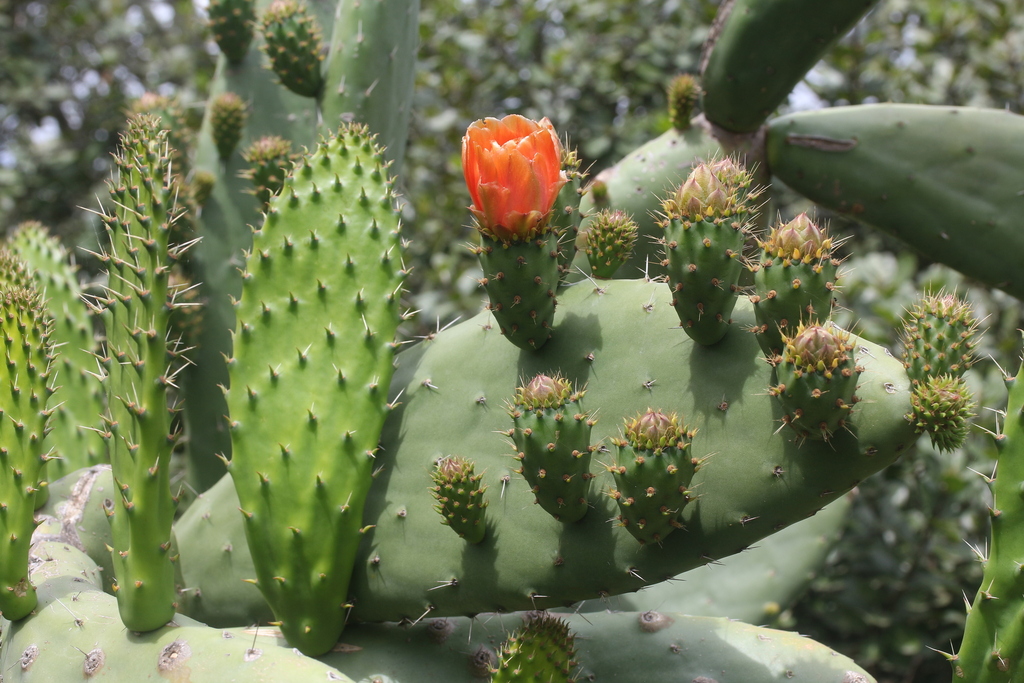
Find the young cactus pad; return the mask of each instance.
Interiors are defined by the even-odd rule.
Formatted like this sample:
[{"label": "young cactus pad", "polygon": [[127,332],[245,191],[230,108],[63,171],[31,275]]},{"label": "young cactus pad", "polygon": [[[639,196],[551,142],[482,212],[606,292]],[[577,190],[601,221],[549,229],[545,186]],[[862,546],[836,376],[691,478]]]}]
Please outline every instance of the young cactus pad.
[{"label": "young cactus pad", "polygon": [[[228,394],[233,452],[229,467],[238,493],[259,585],[290,643],[307,654],[321,654],[334,646],[346,620],[349,577],[361,535],[363,501],[371,483],[381,426],[390,407],[387,400],[403,276],[398,217],[382,153],[363,127],[348,127],[299,161],[280,194],[272,199],[265,223],[256,234],[243,277]],[[420,491],[429,496],[421,478]]]},{"label": "young cactus pad", "polygon": [[15,620],[25,617],[37,604],[36,590],[29,579],[29,551],[35,523],[32,516],[37,502],[37,493],[48,457],[44,444],[50,412],[46,406],[51,394],[51,321],[40,296],[34,289],[8,288],[0,291],[0,331],[4,345],[4,362],[0,367],[0,447],[0,583],[0,611],[6,619]]},{"label": "young cactus pad", "polygon": [[520,464],[516,472],[526,479],[540,506],[560,521],[570,523],[580,520],[589,510],[588,493],[594,475],[590,473],[591,454],[596,447],[591,445],[591,430],[596,421],[582,409],[581,400],[585,392],[575,390],[571,382],[558,375],[539,374],[518,389],[509,411],[515,426],[508,433],[516,450],[515,458]]},{"label": "young cactus pad", "polygon": [[441,516],[443,523],[449,526],[461,537],[471,544],[479,543],[484,538],[486,531],[485,514],[487,503],[483,496],[488,486],[481,484],[482,474],[475,474],[473,462],[456,456],[450,456],[439,460],[431,478],[436,485],[430,489],[437,501],[436,509]]}]

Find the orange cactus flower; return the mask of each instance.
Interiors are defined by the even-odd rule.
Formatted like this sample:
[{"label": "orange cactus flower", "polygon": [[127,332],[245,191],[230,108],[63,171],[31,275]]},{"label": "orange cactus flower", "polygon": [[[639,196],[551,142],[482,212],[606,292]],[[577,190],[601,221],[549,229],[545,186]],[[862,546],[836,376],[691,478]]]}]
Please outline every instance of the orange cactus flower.
[{"label": "orange cactus flower", "polygon": [[567,180],[561,168],[562,147],[551,123],[547,118],[537,122],[518,115],[510,115],[501,119],[489,118],[477,121],[470,125],[463,139],[462,158],[466,181],[473,202],[470,210],[477,219],[479,230],[493,238],[507,242],[528,240],[543,232],[557,195]]}]

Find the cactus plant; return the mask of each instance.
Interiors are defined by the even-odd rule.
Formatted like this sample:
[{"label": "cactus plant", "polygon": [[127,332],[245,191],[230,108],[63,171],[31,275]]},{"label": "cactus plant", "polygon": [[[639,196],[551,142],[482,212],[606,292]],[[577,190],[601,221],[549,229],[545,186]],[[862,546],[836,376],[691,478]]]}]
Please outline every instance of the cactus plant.
[{"label": "cactus plant", "polygon": [[[5,678],[125,675],[113,651],[169,674],[186,662],[196,676],[301,677],[414,679],[435,664],[448,681],[480,673],[510,680],[528,673],[647,680],[871,680],[850,662],[793,635],[661,611],[555,618],[535,612],[636,591],[725,558],[811,515],[910,450],[924,431],[940,449],[956,449],[969,427],[976,322],[956,300],[939,293],[910,312],[903,359],[828,322],[836,280],[835,239],[802,216],[762,238],[760,260],[748,261],[762,183],[774,174],[808,197],[896,231],[934,257],[1019,294],[1006,254],[1021,252],[1011,221],[1017,206],[1013,176],[978,164],[1020,160],[1014,143],[993,144],[993,131],[1017,132],[1021,118],[988,111],[883,105],[767,118],[786,91],[871,2],[822,9],[791,0],[723,2],[702,74],[702,116],[692,117],[694,82],[676,85],[674,128],[594,179],[582,200],[582,173],[547,121],[481,119],[467,131],[463,157],[490,307],[398,354],[404,270],[394,184],[405,143],[418,4],[415,0],[321,3],[214,3],[224,51],[195,154],[168,146],[173,115],[133,115],[118,159],[101,254],[108,278],[92,305],[104,314],[104,345],[95,351],[107,389],[102,432],[113,468],[50,502],[36,536],[34,575],[25,561],[45,451],[5,467],[4,538],[16,560],[5,560],[6,618],[0,656]],[[1016,681],[1024,640],[1019,626],[1018,477],[1011,463],[1020,398],[1012,388],[993,512],[993,547],[953,675],[972,680]],[[528,624],[569,646],[542,666],[522,633],[495,654],[508,629],[468,635],[501,612],[523,612]],[[180,444],[198,496],[177,522],[169,477],[172,450]],[[189,350],[177,344],[173,312],[191,283],[203,315],[189,324]],[[249,621],[273,622],[273,648],[235,647]],[[568,273],[576,245],[597,254],[594,280]],[[471,661],[448,648],[436,664],[424,648],[444,644],[455,632],[472,644]],[[262,71],[260,53],[244,45],[254,15],[262,17],[260,43],[277,76]],[[186,211],[199,240],[194,260],[179,263],[192,239],[170,235]],[[83,547],[112,566],[114,582],[98,582],[95,561],[72,548]],[[772,49],[773,72],[758,75],[743,61]],[[97,528],[83,501],[101,498],[110,529]],[[86,392],[67,391],[68,410],[97,412]],[[37,259],[35,282],[56,282],[56,265]],[[595,208],[634,215],[638,236],[613,213],[583,217]],[[37,387],[34,420],[47,417],[45,381]],[[84,651],[71,665],[53,651],[68,643]],[[622,649],[646,662],[641,674],[623,664]],[[6,386],[46,374],[25,367]],[[788,49],[778,51],[773,32],[784,26]],[[179,175],[207,173],[193,191]],[[18,438],[6,439],[0,452],[11,461]],[[370,652],[345,661],[350,641]],[[943,144],[931,144],[924,131],[943,131]],[[241,133],[238,102],[251,107]],[[984,248],[964,248],[975,231]]]}]

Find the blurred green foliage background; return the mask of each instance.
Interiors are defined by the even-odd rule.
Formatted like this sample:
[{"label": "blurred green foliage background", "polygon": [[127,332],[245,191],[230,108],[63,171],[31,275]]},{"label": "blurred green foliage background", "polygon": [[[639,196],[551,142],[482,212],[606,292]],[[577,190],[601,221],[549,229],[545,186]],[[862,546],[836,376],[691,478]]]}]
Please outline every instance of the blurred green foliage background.
[{"label": "blurred green foliage background", "polygon": [[[419,312],[413,336],[477,311],[482,299],[476,262],[464,245],[471,235],[460,160],[461,136],[472,119],[509,113],[549,117],[595,173],[668,127],[663,86],[676,73],[697,71],[702,45],[719,3],[708,0],[435,0],[423,3],[417,89],[403,184],[413,272],[408,304]],[[188,0],[56,0],[31,2],[0,0],[0,226],[7,231],[24,219],[40,219],[71,243],[88,243],[95,226],[80,206],[96,206],[127,103],[147,90],[177,96],[198,124],[216,56],[201,9]],[[991,474],[993,453],[980,427],[963,450],[942,457],[923,440],[919,450],[862,485],[842,540],[804,598],[775,623],[808,635],[850,655],[884,682],[930,682],[948,677],[948,663],[929,648],[954,650],[964,621],[964,595],[973,596],[982,572],[973,549],[984,549],[989,498],[983,475]],[[1020,112],[1024,102],[1024,0],[883,0],[794,91],[788,109],[887,101],[996,107]],[[981,351],[1013,371],[1020,351],[1020,302],[922,260],[887,238],[840,217],[823,216],[848,240],[840,322],[876,341],[895,346],[899,316],[919,289],[948,289],[967,296],[988,329]],[[994,430],[1004,396],[998,364],[985,358],[969,375],[982,407],[979,426]],[[786,193],[777,208],[786,216],[813,207]]]}]

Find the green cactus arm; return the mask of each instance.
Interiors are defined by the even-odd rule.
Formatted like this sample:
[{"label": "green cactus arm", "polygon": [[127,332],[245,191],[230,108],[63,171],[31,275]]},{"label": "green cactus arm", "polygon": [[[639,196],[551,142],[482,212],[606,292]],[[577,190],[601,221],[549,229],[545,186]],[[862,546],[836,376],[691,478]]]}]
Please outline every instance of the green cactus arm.
[{"label": "green cactus arm", "polygon": [[97,375],[97,353],[99,349],[93,327],[94,317],[82,298],[82,290],[69,254],[57,238],[49,234],[43,224],[28,222],[18,226],[8,239],[8,247],[28,264],[54,323],[53,340],[60,352],[57,362],[57,393],[49,440],[59,457],[53,460],[48,467],[49,478],[56,479],[77,469],[106,460],[106,447],[100,435],[100,417],[104,409],[103,387]]},{"label": "green cactus arm", "polygon": [[321,98],[323,128],[329,131],[346,122],[366,123],[385,149],[385,157],[392,162],[391,173],[397,176],[400,172],[405,150],[411,113],[415,60],[418,44],[419,0],[339,0],[325,68],[325,86]]},{"label": "green cactus arm", "polygon": [[229,469],[239,496],[259,586],[292,643],[306,654],[320,654],[333,646],[345,624],[347,587],[361,533],[363,504],[375,467],[380,431],[389,408],[387,400],[403,276],[399,219],[383,155],[364,126],[347,126],[300,161],[271,207],[247,257],[227,393],[233,449]]},{"label": "green cactus arm", "polygon": [[956,655],[947,655],[953,667],[953,680],[977,683],[1016,683],[1024,679],[1024,548],[1024,451],[1024,365],[1016,377],[1007,377],[1005,381],[1009,390],[1009,400],[1001,433],[995,437],[998,455],[991,511],[991,540],[983,559],[985,567],[981,585],[968,613],[963,639]]},{"label": "green cactus arm", "polygon": [[1018,173],[1024,161],[1024,117],[1004,110],[895,104],[880,104],[843,107],[786,115],[770,122],[767,137],[767,156],[771,173],[801,194],[822,205],[888,232],[928,257],[1020,298],[1024,297],[1024,272],[1009,254],[1024,253],[1024,234],[1020,222],[1024,204]]},{"label": "green cactus arm", "polygon": [[708,120],[730,131],[744,133],[754,132],[787,97],[794,87],[831,47],[876,4],[878,0],[835,0],[828,2],[813,0],[735,0],[722,3],[707,45],[702,69],[703,111]]}]

